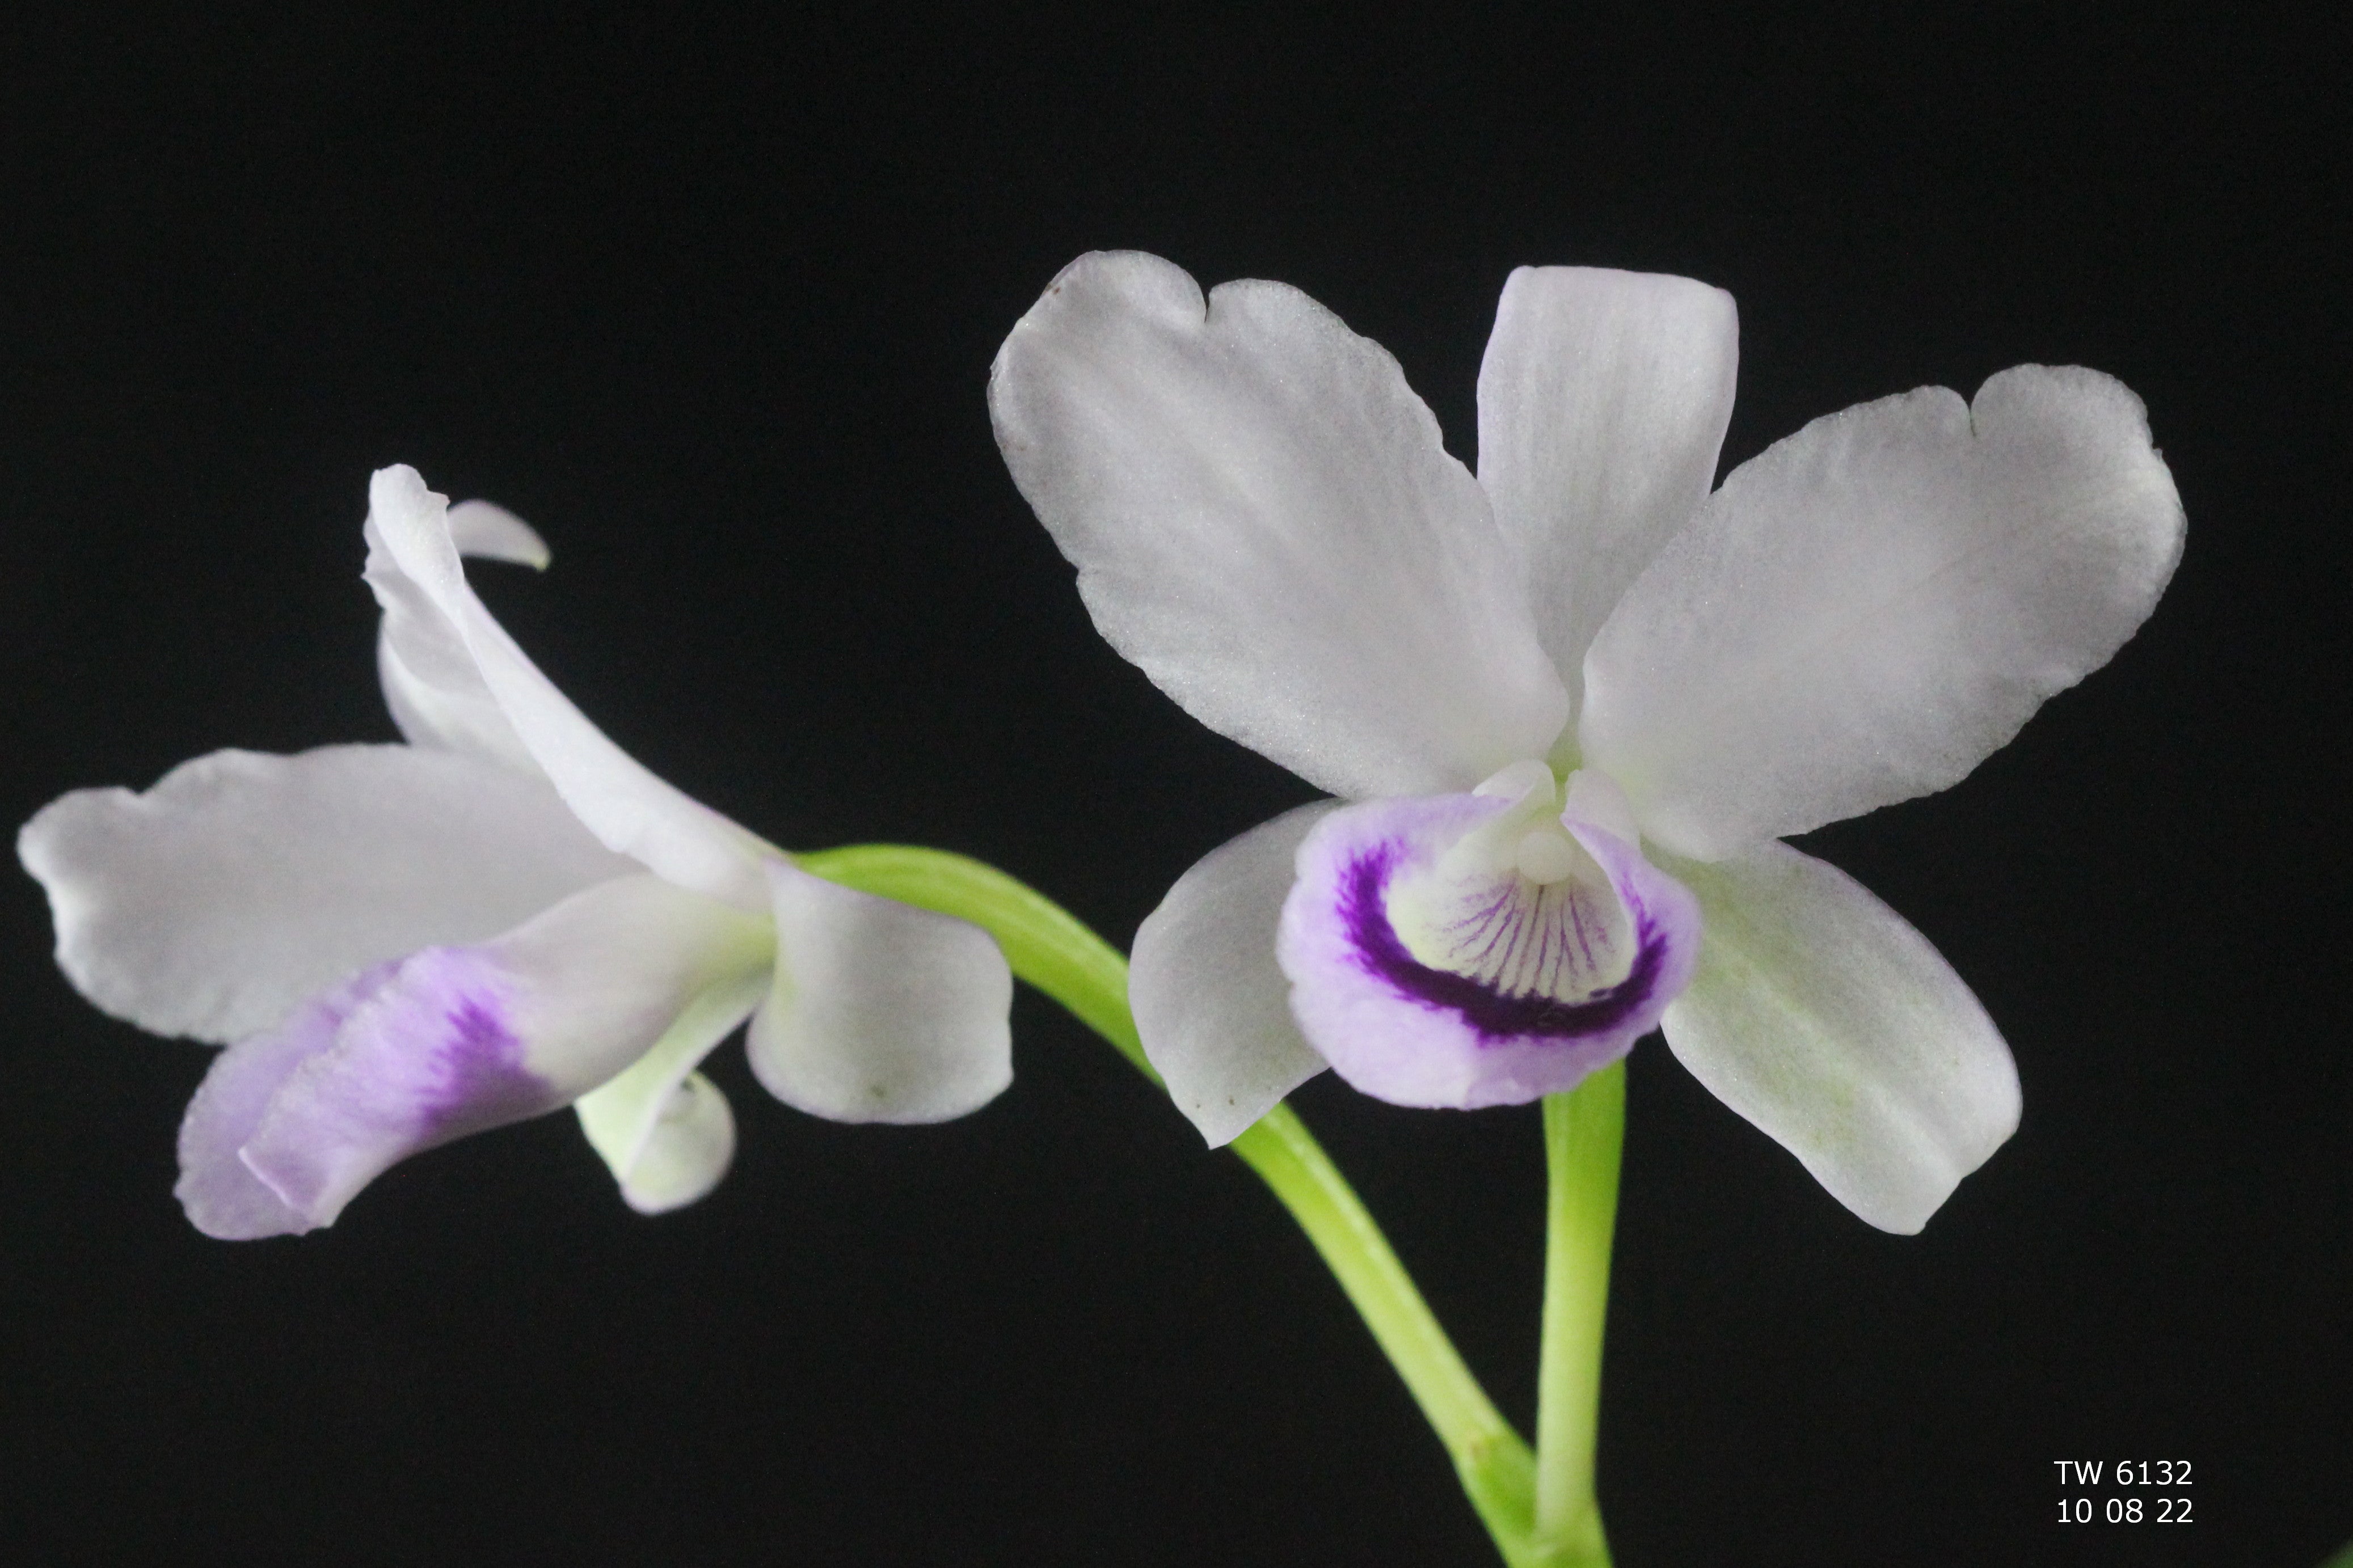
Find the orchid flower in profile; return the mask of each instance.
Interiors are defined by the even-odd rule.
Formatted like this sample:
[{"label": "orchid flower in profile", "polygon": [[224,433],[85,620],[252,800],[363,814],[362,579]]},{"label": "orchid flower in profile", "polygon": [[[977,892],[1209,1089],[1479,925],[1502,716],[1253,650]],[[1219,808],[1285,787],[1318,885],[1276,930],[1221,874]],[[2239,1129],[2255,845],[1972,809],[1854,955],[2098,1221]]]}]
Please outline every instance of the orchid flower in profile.
[{"label": "orchid flower in profile", "polygon": [[1583,268],[1520,268],[1507,281],[1479,378],[1477,477],[1444,451],[1436,422],[1389,355],[1295,288],[1240,280],[1212,291],[1154,256],[1099,252],[1070,265],[1006,340],[989,384],[996,434],[1014,479],[1069,559],[1099,631],[1195,717],[1340,797],[1298,809],[1229,841],[1186,873],[1136,935],[1131,995],[1145,1051],[1210,1143],[1228,1142],[1327,1064],[1362,1091],[1407,1106],[1466,1107],[1527,1101],[1573,1086],[1656,1026],[1688,1069],[1875,1226],[1914,1232],[2017,1126],[2020,1084],[2006,1045],[1974,996],[1921,934],[1844,874],[1779,839],[1957,783],[2049,698],[2105,662],[2147,617],[2179,559],[2184,516],[2136,396],[2098,372],[2023,365],[1989,378],[1972,401],[1930,387],[1822,417],[1712,485],[1734,393],[1737,331],[1729,295],[1683,279]]},{"label": "orchid flower in profile", "polygon": [[627,756],[560,694],[491,616],[465,580],[463,554],[544,565],[546,547],[518,518],[480,501],[451,508],[409,468],[373,476],[365,576],[384,609],[378,666],[391,710],[408,744],[334,745],[287,757],[226,750],[181,765],[149,791],[79,790],[47,805],[21,832],[19,857],[49,893],[64,973],[99,1007],[154,1032],[227,1044],[193,1099],[181,1131],[179,1197],[198,1229],[228,1239],[301,1232],[331,1224],[359,1190],[398,1160],[451,1139],[573,1104],[633,1207],[655,1213],[699,1199],[723,1176],[735,1143],[732,1111],[697,1064],[746,1017],[748,1056],[757,1079],[786,1103],[834,1121],[934,1121],[973,1111],[1008,1084],[1010,973],[996,942],[977,927],[822,880]]}]

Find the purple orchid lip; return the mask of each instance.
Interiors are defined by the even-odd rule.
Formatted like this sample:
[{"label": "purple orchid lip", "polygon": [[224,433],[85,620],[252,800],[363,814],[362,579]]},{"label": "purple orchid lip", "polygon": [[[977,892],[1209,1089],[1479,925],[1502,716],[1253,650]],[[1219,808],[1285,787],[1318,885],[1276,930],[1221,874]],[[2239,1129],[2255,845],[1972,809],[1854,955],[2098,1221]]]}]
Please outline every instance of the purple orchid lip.
[{"label": "purple orchid lip", "polygon": [[1578,1002],[1567,1002],[1537,990],[1508,991],[1478,978],[1427,965],[1411,956],[1388,917],[1384,896],[1389,879],[1405,856],[1403,846],[1389,841],[1352,858],[1342,883],[1341,914],[1363,966],[1409,1001],[1457,1013],[1483,1046],[1532,1037],[1582,1038],[1608,1031],[1642,1009],[1651,999],[1666,961],[1668,943],[1663,931],[1640,905],[1633,906],[1637,952],[1626,977]]},{"label": "purple orchid lip", "polygon": [[[1689,983],[1699,948],[1699,910],[1688,889],[1645,861],[1634,844],[1587,821],[1524,809],[1520,800],[1490,794],[1381,800],[1333,811],[1302,842],[1276,946],[1294,1019],[1306,1041],[1356,1089],[1397,1104],[1461,1109],[1529,1101],[1568,1088],[1626,1053]],[[1546,864],[1573,855],[1583,869],[1546,877]],[[1541,864],[1533,877],[1517,868],[1532,848]],[[1556,850],[1546,850],[1543,837],[1564,833]]]},{"label": "purple orchid lip", "polygon": [[501,996],[507,984],[493,964],[472,950],[440,948],[376,966],[306,1005],[283,1025],[225,1050],[191,1105],[181,1139],[182,1195],[193,1220],[209,1234],[237,1238],[308,1230],[330,1223],[358,1191],[395,1163],[429,1147],[545,1111],[565,1097],[526,1065],[526,1048]]},{"label": "purple orchid lip", "polygon": [[524,1068],[524,1043],[508,1026],[494,998],[461,992],[445,1012],[446,1030],[436,1035],[427,1081],[418,1087],[416,1112],[421,1138],[433,1144],[539,1113],[549,1096],[549,1085]]}]

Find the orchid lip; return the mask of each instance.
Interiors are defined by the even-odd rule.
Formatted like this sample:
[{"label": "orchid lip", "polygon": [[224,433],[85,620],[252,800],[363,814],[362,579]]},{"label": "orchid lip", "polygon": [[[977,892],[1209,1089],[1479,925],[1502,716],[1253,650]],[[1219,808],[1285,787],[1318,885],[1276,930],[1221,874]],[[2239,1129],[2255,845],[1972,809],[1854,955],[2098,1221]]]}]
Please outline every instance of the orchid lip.
[{"label": "orchid lip", "polygon": [[430,949],[370,971],[289,1026],[309,1038],[279,1069],[281,1074],[234,1148],[237,1160],[294,1213],[317,1225],[330,1223],[349,1199],[390,1164],[424,1149],[543,1112],[568,1097],[527,1064],[527,1046],[514,1024],[502,977],[474,951]]},{"label": "orchid lip", "polygon": [[[1654,997],[1668,946],[1657,923],[1640,912],[1635,921],[1636,952],[1626,977],[1573,1003],[1549,994],[1543,983],[1559,969],[1574,942],[1589,963],[1590,944],[1567,900],[1544,900],[1555,910],[1569,911],[1543,921],[1529,953],[1505,952],[1504,971],[1526,973],[1532,984],[1509,988],[1479,977],[1427,965],[1411,954],[1388,917],[1384,894],[1404,855],[1399,846],[1388,842],[1353,858],[1343,882],[1341,912],[1361,967],[1409,1001],[1458,1014],[1483,1046],[1533,1037],[1583,1037],[1609,1031],[1643,1009]],[[1488,941],[1519,948],[1528,937],[1526,923],[1500,914],[1511,893],[1506,889],[1482,914]]]},{"label": "orchid lip", "polygon": [[445,1016],[446,1029],[433,1051],[439,1084],[421,1094],[418,1113],[421,1133],[436,1142],[533,1115],[544,1107],[551,1091],[549,1084],[524,1067],[525,1047],[493,1002],[468,993],[457,998]]},{"label": "orchid lip", "polygon": [[1562,792],[1541,763],[1510,770],[1474,794],[1377,801],[1332,812],[1302,841],[1278,938],[1278,961],[1291,984],[1291,1012],[1307,1043],[1356,1088],[1396,1104],[1463,1109],[1528,1101],[1567,1089],[1624,1054],[1689,982],[1699,942],[1698,915],[1687,889],[1645,861],[1635,844],[1565,809]]}]

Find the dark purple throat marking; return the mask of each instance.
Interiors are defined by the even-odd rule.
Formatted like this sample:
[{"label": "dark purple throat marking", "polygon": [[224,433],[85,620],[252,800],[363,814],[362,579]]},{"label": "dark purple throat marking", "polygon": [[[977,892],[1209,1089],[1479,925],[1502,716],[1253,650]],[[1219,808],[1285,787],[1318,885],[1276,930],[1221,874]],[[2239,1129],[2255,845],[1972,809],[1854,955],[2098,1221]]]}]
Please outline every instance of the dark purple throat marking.
[{"label": "dark purple throat marking", "polygon": [[437,1139],[452,1139],[533,1115],[545,1108],[551,1087],[522,1067],[523,1044],[508,1027],[493,1005],[475,996],[461,996],[446,1014],[446,1030],[431,1047],[436,1083],[421,1110],[427,1134]]},{"label": "dark purple throat marking", "polygon": [[1648,1004],[1665,957],[1666,944],[1643,909],[1634,906],[1637,954],[1624,980],[1574,1005],[1538,994],[1513,994],[1478,979],[1425,965],[1410,954],[1388,917],[1382,895],[1399,858],[1395,845],[1386,845],[1353,858],[1345,873],[1341,889],[1341,912],[1349,939],[1365,968],[1409,1001],[1456,1012],[1485,1045],[1533,1036],[1567,1039],[1602,1034]]}]

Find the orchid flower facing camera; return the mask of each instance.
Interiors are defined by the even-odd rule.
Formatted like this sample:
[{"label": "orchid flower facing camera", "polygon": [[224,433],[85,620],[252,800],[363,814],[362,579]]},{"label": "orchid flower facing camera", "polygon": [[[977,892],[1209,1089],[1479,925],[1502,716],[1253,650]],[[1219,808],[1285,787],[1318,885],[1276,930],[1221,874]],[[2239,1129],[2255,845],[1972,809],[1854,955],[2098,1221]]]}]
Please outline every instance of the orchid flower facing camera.
[{"label": "orchid flower facing camera", "polygon": [[225,750],[181,765],[146,793],[85,789],[51,803],[22,830],[19,855],[50,896],[62,969],[93,1004],[145,1029],[227,1044],[192,1100],[181,1131],[179,1197],[198,1229],[228,1239],[301,1232],[330,1224],[364,1185],[398,1160],[448,1140],[573,1104],[633,1207],[655,1213],[699,1199],[723,1176],[735,1143],[732,1111],[697,1064],[748,1017],[748,1054],[759,1081],[789,1105],[837,1121],[934,1121],[975,1110],[1009,1082],[1009,973],[997,944],[976,926],[822,880],[628,757],[563,697],[496,623],[465,581],[462,554],[544,565],[546,548],[521,521],[480,501],[451,508],[409,468],[374,475],[365,577],[384,608],[378,665],[389,706],[408,743],[331,746],[287,757]]},{"label": "orchid flower facing camera", "polygon": [[1336,795],[1244,833],[1193,867],[1136,935],[1132,994],[1145,1050],[1210,1143],[1228,1142],[1327,1064],[1365,1093],[1415,1107],[1519,1103],[1571,1088],[1654,1026],[1706,1087],[1794,1153],[1841,1203],[1883,1229],[1914,1232],[2016,1127],[2020,1086],[2007,1047],[1970,992],[1916,931],[1843,874],[1778,839],[1954,784],[2010,738],[2042,701],[2105,663],[2147,616],[2180,555],[2183,512],[2135,395],[2094,371],[2023,366],[1992,376],[1971,401],[1929,387],[1822,417],[1712,485],[1734,393],[1737,320],[1728,295],[1686,279],[1581,268],[1519,269],[1507,282],[1480,375],[1478,475],[1457,463],[1393,359],[1295,288],[1245,280],[1203,294],[1188,274],[1149,255],[1097,253],[1068,267],[1004,343],[989,387],[997,439],[1017,483],[1071,563],[1099,631],[1194,716]]}]

